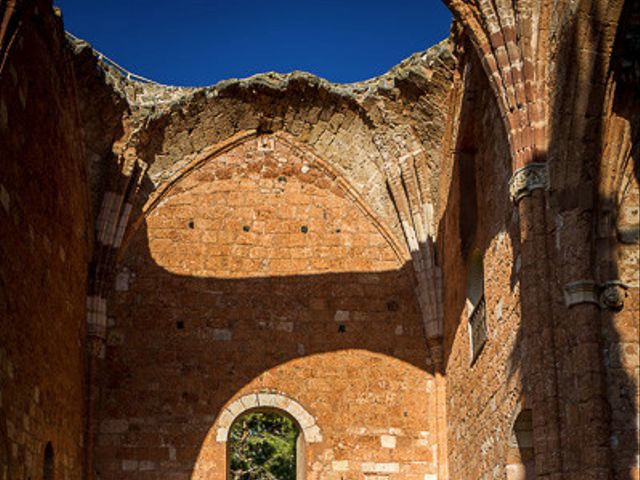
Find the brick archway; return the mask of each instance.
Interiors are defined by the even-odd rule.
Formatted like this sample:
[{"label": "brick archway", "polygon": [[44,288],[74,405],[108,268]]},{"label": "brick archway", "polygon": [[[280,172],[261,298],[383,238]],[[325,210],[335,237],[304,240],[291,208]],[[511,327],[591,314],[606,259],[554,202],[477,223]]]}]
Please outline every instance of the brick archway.
[{"label": "brick archway", "polygon": [[302,405],[295,400],[276,392],[257,392],[242,396],[234,401],[223,409],[222,413],[218,416],[216,423],[216,442],[221,443],[226,443],[229,435],[229,430],[234,422],[239,416],[248,411],[258,409],[271,409],[283,411],[290,415],[297,423],[304,438],[305,444],[317,443],[322,441],[322,435],[315,417],[308,412]]}]

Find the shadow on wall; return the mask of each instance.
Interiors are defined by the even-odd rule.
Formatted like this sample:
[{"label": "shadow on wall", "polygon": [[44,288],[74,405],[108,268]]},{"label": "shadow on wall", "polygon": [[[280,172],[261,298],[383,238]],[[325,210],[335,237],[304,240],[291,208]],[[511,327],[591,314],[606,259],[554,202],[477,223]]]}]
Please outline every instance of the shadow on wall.
[{"label": "shadow on wall", "polygon": [[9,466],[10,453],[8,440],[8,436],[6,430],[6,422],[4,413],[0,411],[0,478],[4,479],[8,478]]},{"label": "shadow on wall", "polygon": [[[589,16],[575,17],[573,23],[567,27],[559,51],[560,64],[573,65],[569,72],[558,72],[557,83],[559,89],[558,102],[550,111],[561,112],[553,118],[549,148],[549,165],[551,186],[550,201],[558,228],[556,242],[551,258],[560,267],[558,291],[569,282],[591,277],[598,286],[601,308],[595,311],[587,326],[570,311],[565,316],[562,305],[556,314],[560,327],[566,334],[572,330],[577,342],[560,334],[561,382],[568,405],[563,415],[568,416],[577,405],[590,405],[572,386],[584,380],[584,372],[589,371],[594,395],[606,393],[608,411],[604,412],[611,455],[609,467],[617,480],[635,480],[640,467],[637,463],[638,441],[637,429],[638,395],[637,361],[638,349],[638,238],[625,240],[620,230],[621,219],[638,206],[638,145],[640,126],[637,113],[640,109],[637,76],[635,80],[624,77],[625,52],[632,42],[628,34],[634,28],[637,42],[640,8],[638,1],[625,1],[610,60],[606,51],[606,28],[615,5],[603,4]],[[604,284],[622,279],[631,285],[630,291],[614,288],[617,298],[613,303],[604,299]],[[566,468],[586,463],[590,455],[585,448],[581,458],[564,458]],[[580,343],[595,342],[599,347],[592,349],[590,361],[586,362]],[[586,268],[581,271],[575,267],[562,268],[565,258],[573,257]],[[628,137],[617,139],[616,122],[623,119]],[[586,425],[603,414],[592,409],[581,421]],[[602,55],[594,56],[584,50],[585,43]],[[622,271],[632,255],[631,273]],[[614,92],[612,112],[608,109],[610,91]],[[584,438],[574,438],[576,449],[583,445]],[[562,223],[575,230],[563,232]],[[635,229],[640,228],[636,215]]]},{"label": "shadow on wall", "polygon": [[[517,217],[509,197],[508,184],[511,173],[511,168],[506,137],[495,102],[485,75],[473,54],[472,63],[466,75],[465,88],[459,114],[460,122],[450,180],[447,186],[446,212],[438,228],[439,249],[445,280],[444,298],[445,312],[444,352],[447,357],[451,354],[456,337],[455,332],[458,328],[469,303],[475,305],[488,289],[494,289],[492,296],[508,292],[513,295],[518,283],[520,246]],[[504,288],[502,277],[496,278],[493,270],[485,272],[478,271],[487,260],[487,256],[492,240],[504,235],[512,249],[512,270],[508,277],[508,290]],[[471,51],[472,47],[468,45],[466,50]],[[492,128],[495,122],[498,128]]]},{"label": "shadow on wall", "polygon": [[[623,163],[600,169],[600,182],[606,184],[612,170],[617,171],[616,180],[609,194],[598,198],[600,222],[608,226],[607,230],[598,232],[599,236],[607,236],[597,255],[599,280],[603,282],[621,279],[629,285],[630,292],[616,292],[626,297],[624,306],[619,312],[617,307],[603,312],[604,332],[603,350],[607,372],[607,391],[609,403],[612,409],[610,445],[614,454],[613,463],[615,478],[620,480],[635,479],[640,475],[640,447],[638,433],[638,416],[640,393],[638,362],[640,355],[640,336],[638,321],[640,314],[640,275],[638,264],[640,249],[640,138],[640,46],[640,1],[634,0],[625,2],[613,50],[615,62],[612,66],[616,87],[612,115],[618,116],[625,124],[625,133],[630,135],[620,146],[620,154],[613,149],[613,155],[606,153],[604,160],[617,159]],[[610,140],[613,134],[608,133],[607,139],[611,145],[616,143]]]},{"label": "shadow on wall", "polygon": [[[628,351],[638,352],[637,322],[638,308],[637,287],[628,291],[624,309],[613,309],[582,303],[569,307],[565,304],[564,289],[569,283],[593,279],[596,285],[595,302],[602,291],[599,286],[620,279],[621,246],[617,229],[622,197],[631,194],[623,184],[638,180],[624,165],[614,164],[621,153],[607,154],[607,143],[615,143],[603,107],[607,105],[605,80],[611,69],[618,84],[613,109],[619,109],[623,95],[627,113],[620,114],[632,123],[632,136],[621,143],[620,149],[630,144],[636,149],[621,161],[638,163],[638,128],[637,115],[640,105],[616,73],[620,59],[620,40],[625,21],[634,16],[623,13],[611,65],[607,64],[608,54],[596,55],[584,48],[585,44],[597,52],[605,52],[605,36],[602,32],[608,12],[597,10],[590,16],[575,15],[560,36],[562,42],[558,48],[559,68],[554,84],[556,104],[548,109],[555,114],[551,120],[549,147],[546,160],[550,179],[546,217],[545,245],[522,245],[522,250],[530,255],[524,262],[537,261],[542,247],[549,263],[533,268],[536,278],[527,280],[539,284],[540,296],[527,298],[523,286],[522,327],[518,332],[513,364],[535,369],[547,365],[547,371],[555,370],[556,384],[550,386],[558,397],[558,418],[554,419],[545,412],[532,411],[535,448],[544,446],[543,437],[557,424],[561,449],[559,453],[563,472],[585,473],[596,468],[609,469],[616,480],[633,480],[637,474],[637,383]],[[536,349],[550,352],[540,363],[526,364],[527,358],[515,354]],[[593,466],[593,450],[609,444],[609,455]],[[541,299],[547,299],[550,321],[539,317]],[[523,390],[532,392],[526,376],[532,376],[531,370],[524,378]],[[533,222],[543,222],[540,212],[531,212]],[[605,393],[609,402],[598,403]],[[553,330],[551,337],[543,332]],[[545,344],[550,337],[554,344]]]},{"label": "shadow on wall", "polygon": [[[150,479],[159,470],[190,475],[215,419],[233,397],[254,391],[279,391],[293,397],[343,436],[364,426],[384,431],[394,427],[410,434],[428,430],[428,355],[421,318],[415,298],[412,265],[402,265],[385,239],[353,201],[300,165],[285,175],[272,166],[269,159],[245,162],[248,167],[233,166],[233,151],[225,158],[214,160],[188,179],[142,224],[129,245],[115,279],[116,292],[110,301],[110,314],[114,319],[109,331],[100,414],[103,421],[97,456],[101,478],[143,478],[148,467]],[[265,227],[277,229],[281,234],[266,234]],[[302,270],[328,273],[295,274]],[[263,155],[251,149],[249,158]],[[252,276],[266,270],[270,275]]]},{"label": "shadow on wall", "polygon": [[[512,402],[514,393],[531,412],[535,447],[545,447],[554,423],[558,429],[569,420],[586,428],[593,418],[603,419],[601,410],[580,395],[608,395],[609,419],[602,422],[610,431],[598,430],[597,441],[610,443],[611,469],[619,480],[630,480],[637,471],[637,387],[633,366],[638,350],[637,316],[638,312],[637,284],[628,293],[624,310],[619,312],[594,309],[590,318],[565,306],[563,287],[570,282],[595,277],[596,284],[619,279],[625,275],[617,269],[624,257],[633,258],[634,252],[624,253],[623,249],[634,249],[637,260],[637,236],[632,235],[634,244],[620,245],[625,232],[617,228],[623,195],[637,205],[638,200],[629,184],[638,181],[638,83],[625,85],[618,73],[614,112],[632,124],[619,148],[632,147],[627,156],[604,154],[602,108],[606,103],[604,86],[582,78],[589,69],[584,47],[586,40],[578,32],[603,30],[595,23],[585,30],[584,25],[569,25],[559,53],[569,71],[558,71],[558,104],[549,109],[557,114],[553,119],[548,158],[551,182],[547,230],[541,233],[544,252],[528,238],[521,240],[516,208],[510,200],[507,185],[512,172],[505,154],[506,168],[497,160],[503,152],[498,133],[481,130],[491,108],[478,108],[489,89],[483,74],[476,82],[467,82],[459,116],[461,120],[445,216],[439,227],[444,275],[445,333],[444,337],[448,386],[450,438],[476,425],[476,438],[485,439],[496,433],[481,431],[488,419],[480,423],[452,408],[465,385],[483,378],[494,381],[501,350],[508,349],[507,377],[502,385],[483,400],[483,389],[475,390],[466,405],[469,410],[484,416],[490,400]],[[513,252],[510,291],[515,296],[522,280],[521,317],[514,337],[499,346],[490,338],[476,365],[469,369],[466,351],[461,356],[459,329],[466,330],[464,289],[470,254],[476,246],[487,256],[490,243],[501,235],[509,238]],[[561,447],[550,453],[561,456],[565,473],[589,468],[590,449],[583,442],[585,436],[560,431]],[[562,401],[557,417],[536,409],[529,398],[549,387],[556,389]],[[476,461],[450,440],[450,474],[461,474],[455,469],[477,469]],[[496,328],[508,318],[494,319],[497,292],[506,288],[488,276],[487,319]],[[596,56],[592,78],[602,78],[607,56]],[[520,463],[511,472],[525,479],[536,466]],[[624,37],[625,25],[620,26],[614,60],[624,64],[620,54],[620,38]],[[613,171],[616,181],[607,188],[599,190]],[[521,265],[528,264],[530,278],[521,278]],[[638,15],[628,12],[622,18],[637,23]],[[612,158],[621,160],[623,165],[608,165]],[[594,226],[607,226],[594,237]],[[547,341],[552,326],[555,345]],[[546,374],[553,369],[558,377],[555,381]],[[591,41],[597,51],[603,39]],[[585,364],[585,347],[592,349]],[[544,474],[549,465],[545,463],[538,472]],[[482,359],[492,359],[490,370]],[[582,420],[576,422],[575,412],[579,410]],[[539,264],[545,254],[549,264]],[[532,222],[544,222],[539,214]],[[485,257],[485,267],[494,265]],[[637,262],[632,268],[637,280]],[[587,20],[598,22],[598,14]],[[521,260],[520,251],[529,253]],[[543,314],[545,304],[550,315]],[[609,138],[609,145],[619,140]]]},{"label": "shadow on wall", "polygon": [[449,475],[453,478],[479,478],[487,472],[500,470],[503,475],[510,436],[509,427],[504,420],[513,417],[522,389],[519,360],[521,348],[515,340],[521,327],[519,297],[519,264],[520,248],[518,218],[509,196],[508,183],[512,172],[507,139],[494,97],[482,68],[471,46],[467,44],[465,50],[468,56],[463,78],[464,88],[458,112],[452,118],[461,118],[457,133],[453,163],[442,177],[449,185],[441,185],[441,190],[448,193],[442,219],[438,227],[438,250],[443,272],[444,335],[443,340],[447,386],[447,400]]}]

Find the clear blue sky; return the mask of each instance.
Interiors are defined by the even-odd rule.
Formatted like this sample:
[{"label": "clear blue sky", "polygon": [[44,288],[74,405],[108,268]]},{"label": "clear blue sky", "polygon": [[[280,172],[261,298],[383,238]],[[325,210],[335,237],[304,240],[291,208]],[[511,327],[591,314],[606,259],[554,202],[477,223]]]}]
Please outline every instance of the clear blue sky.
[{"label": "clear blue sky", "polygon": [[181,85],[208,85],[227,78],[242,77],[272,70],[285,73],[295,70],[304,70],[336,82],[360,81],[381,74],[414,52],[424,50],[448,36],[451,16],[441,0],[401,0],[395,1],[365,0],[179,0],[53,0],[62,10],[66,29],[89,42],[97,49],[131,71],[162,83]]}]

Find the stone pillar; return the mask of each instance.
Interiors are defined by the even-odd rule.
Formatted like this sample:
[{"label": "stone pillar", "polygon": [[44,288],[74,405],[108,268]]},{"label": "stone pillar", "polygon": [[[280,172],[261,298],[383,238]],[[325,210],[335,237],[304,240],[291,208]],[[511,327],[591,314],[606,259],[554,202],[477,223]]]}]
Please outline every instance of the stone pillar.
[{"label": "stone pillar", "polygon": [[[103,198],[99,216],[96,223],[96,246],[89,275],[89,295],[87,299],[87,373],[86,381],[87,395],[87,417],[85,425],[85,479],[90,480],[95,479],[95,451],[99,420],[100,384],[106,351],[108,327],[107,312],[107,300],[112,290],[115,280],[115,270],[118,250],[121,246],[132,209],[132,205],[124,193],[106,192]],[[124,177],[122,190],[126,192],[128,183],[137,176]]]},{"label": "stone pillar", "polygon": [[448,458],[447,441],[448,437],[447,432],[447,411],[446,407],[447,403],[446,378],[444,372],[443,337],[428,338],[428,346],[434,371],[435,395],[435,403],[436,407],[435,414],[435,432],[437,444],[437,458],[438,480],[448,480]]},{"label": "stone pillar", "polygon": [[[531,400],[533,414],[534,444],[537,474],[539,478],[560,479],[609,479],[608,425],[606,418],[606,389],[599,342],[599,307],[582,290],[583,280],[591,275],[590,221],[582,219],[582,227],[577,222],[564,226],[572,239],[571,245],[565,246],[571,250],[571,255],[554,256],[551,222],[545,191],[548,184],[546,164],[532,163],[515,172],[510,183],[512,199],[517,205],[520,218],[521,249],[522,253],[521,286],[521,308],[525,361],[523,375],[527,397]],[[562,292],[556,292],[557,280],[572,284],[577,295],[584,300],[562,308],[556,301]],[[566,282],[571,276],[575,282]]]},{"label": "stone pillar", "polygon": [[[594,280],[595,260],[593,237],[594,227],[594,203],[593,199],[586,198],[577,207],[562,212],[562,231],[558,233],[556,246],[557,258],[552,263],[554,268],[553,275],[559,282],[564,295],[564,302],[560,303],[556,315],[558,329],[562,334],[557,350],[560,371],[561,403],[563,425],[561,441],[563,446],[565,479],[609,479],[611,474],[609,442],[609,419],[605,371],[602,354],[602,316],[598,293],[600,288]],[[578,291],[570,293],[578,285]]]},{"label": "stone pillar", "polygon": [[[543,184],[538,184],[539,176],[543,171],[538,167],[527,172],[526,167],[517,171],[512,179],[512,198],[516,202],[520,218],[520,226],[522,265],[520,273],[521,295],[521,317],[524,359],[523,366],[523,385],[533,411],[534,446],[537,475],[541,478],[558,479],[562,478],[562,461],[560,435],[560,423],[557,373],[556,368],[555,323],[551,306],[552,300],[549,289],[550,272],[547,252],[545,202]],[[537,185],[523,176],[533,171],[537,174],[530,178],[535,178]]]}]

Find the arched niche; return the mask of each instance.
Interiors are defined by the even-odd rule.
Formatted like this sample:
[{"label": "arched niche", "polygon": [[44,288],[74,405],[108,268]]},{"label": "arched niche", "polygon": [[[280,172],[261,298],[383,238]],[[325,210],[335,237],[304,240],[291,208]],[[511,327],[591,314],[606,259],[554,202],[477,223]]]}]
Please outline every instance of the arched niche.
[{"label": "arched niche", "polygon": [[[399,262],[407,262],[410,257],[405,243],[396,236],[387,219],[379,215],[366,199],[346,177],[329,163],[320,157],[308,146],[298,141],[293,137],[283,132],[272,134],[258,134],[254,132],[240,132],[227,140],[204,149],[202,153],[175,172],[152,192],[137,216],[133,218],[124,235],[119,256],[123,256],[129,243],[142,224],[160,207],[164,205],[177,193],[194,186],[187,181],[191,177],[205,171],[213,182],[260,168],[265,162],[263,156],[279,157],[283,155],[296,158],[293,162],[284,161],[281,170],[291,173],[291,169],[296,169],[311,179],[317,178],[324,188],[340,195],[351,202],[371,223],[383,237]],[[226,158],[239,150],[244,150],[248,154],[239,162]]]},{"label": "arched niche", "polygon": [[536,476],[535,471],[535,461],[533,435],[533,418],[531,409],[523,409],[517,416],[513,424],[510,438],[506,471],[507,475],[507,480],[535,480]]},{"label": "arched niche", "polygon": [[43,480],[54,480],[55,476],[54,450],[51,442],[48,442],[45,447],[43,457]]}]

